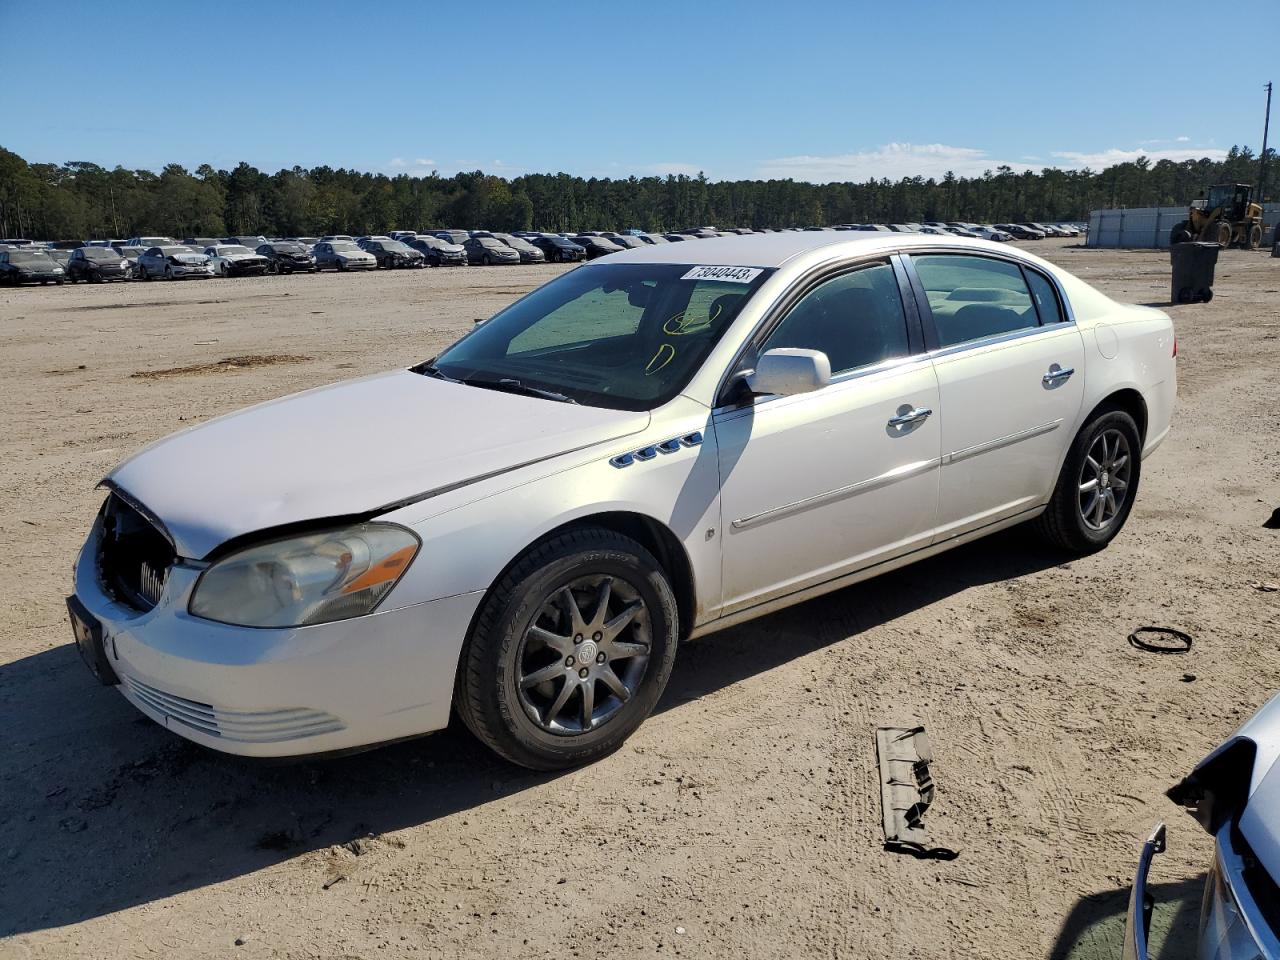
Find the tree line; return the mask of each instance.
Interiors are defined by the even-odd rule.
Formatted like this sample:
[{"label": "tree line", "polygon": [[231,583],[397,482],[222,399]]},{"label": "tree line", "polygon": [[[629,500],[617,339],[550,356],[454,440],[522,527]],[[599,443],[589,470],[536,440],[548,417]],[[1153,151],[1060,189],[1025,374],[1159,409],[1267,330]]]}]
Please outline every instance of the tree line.
[{"label": "tree line", "polygon": [[[1249,147],[1232,147],[1225,160],[1150,161],[1146,156],[1099,171],[1048,169],[1020,173],[1002,165],[977,177],[907,178],[819,184],[788,180],[711,181],[703,175],[614,179],[533,173],[508,179],[477,171],[446,177],[375,174],[325,166],[263,172],[244,162],[229,171],[202,165],[193,171],[172,163],[160,171],[109,169],[90,162],[32,163],[0,147],[0,236],[46,239],[108,239],[150,234],[175,236],[373,234],[395,229],[460,228],[503,230],[672,230],[704,225],[762,228],[860,222],[977,221],[1081,221],[1096,208],[1187,204],[1213,182],[1257,182],[1259,162]],[[1267,149],[1269,165],[1279,179],[1274,149]]]}]

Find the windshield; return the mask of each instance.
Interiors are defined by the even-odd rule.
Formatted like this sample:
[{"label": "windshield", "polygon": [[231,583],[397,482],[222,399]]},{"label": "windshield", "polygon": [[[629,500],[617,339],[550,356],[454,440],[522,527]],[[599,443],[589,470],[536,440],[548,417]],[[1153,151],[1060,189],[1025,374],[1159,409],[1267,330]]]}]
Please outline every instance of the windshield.
[{"label": "windshield", "polygon": [[99,261],[117,261],[121,259],[120,254],[113,250],[108,248],[96,247],[86,247],[81,249],[81,254],[84,259]]},{"label": "windshield", "polygon": [[49,262],[49,257],[45,254],[41,252],[37,252],[19,251],[15,250],[9,252],[9,262],[14,263],[39,263],[43,264]]},{"label": "windshield", "polygon": [[306,253],[305,247],[299,243],[278,243],[271,246],[275,253],[301,254]]},{"label": "windshield", "polygon": [[381,241],[381,246],[384,251],[399,252],[408,252],[410,248],[403,242],[395,240]]},{"label": "windshield", "polygon": [[359,252],[360,248],[355,243],[348,241],[335,241],[330,244],[334,252],[350,252],[352,251]]},{"label": "windshield", "polygon": [[246,247],[239,245],[223,245],[215,248],[217,256],[238,255],[248,255],[253,252]]},{"label": "windshield", "polygon": [[582,403],[627,410],[648,410],[667,402],[686,385],[746,301],[772,271],[741,267],[739,280],[686,278],[697,269],[688,264],[642,264],[599,264],[577,269],[539,288],[479,327],[436,359],[434,366],[444,376],[459,379],[495,380],[510,377],[527,386],[558,392]]}]

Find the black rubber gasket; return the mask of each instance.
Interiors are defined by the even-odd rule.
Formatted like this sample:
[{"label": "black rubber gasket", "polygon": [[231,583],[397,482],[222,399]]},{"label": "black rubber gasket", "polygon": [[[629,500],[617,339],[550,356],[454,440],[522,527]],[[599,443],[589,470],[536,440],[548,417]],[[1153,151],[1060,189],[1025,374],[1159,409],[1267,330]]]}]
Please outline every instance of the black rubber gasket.
[{"label": "black rubber gasket", "polygon": [[[1167,627],[1146,626],[1135,629],[1128,637],[1129,644],[1135,648],[1147,652],[1159,654],[1185,654],[1192,648],[1193,641],[1190,635],[1182,631]],[[1143,634],[1169,638],[1181,645],[1174,646],[1151,642],[1142,638]]]},{"label": "black rubber gasket", "polygon": [[908,854],[918,859],[926,859],[948,861],[956,860],[960,856],[957,851],[943,847],[929,847],[915,842],[894,840],[885,842],[884,849],[889,852]]}]

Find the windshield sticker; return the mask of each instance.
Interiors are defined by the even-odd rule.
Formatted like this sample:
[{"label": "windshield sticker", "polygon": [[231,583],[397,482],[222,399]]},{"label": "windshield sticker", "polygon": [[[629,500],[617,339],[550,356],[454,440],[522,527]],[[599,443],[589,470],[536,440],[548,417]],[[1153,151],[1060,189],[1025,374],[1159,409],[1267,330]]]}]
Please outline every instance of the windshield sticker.
[{"label": "windshield sticker", "polygon": [[684,280],[699,280],[722,281],[741,283],[750,283],[763,272],[763,268],[757,268],[730,266],[698,266],[693,268],[680,278]]}]

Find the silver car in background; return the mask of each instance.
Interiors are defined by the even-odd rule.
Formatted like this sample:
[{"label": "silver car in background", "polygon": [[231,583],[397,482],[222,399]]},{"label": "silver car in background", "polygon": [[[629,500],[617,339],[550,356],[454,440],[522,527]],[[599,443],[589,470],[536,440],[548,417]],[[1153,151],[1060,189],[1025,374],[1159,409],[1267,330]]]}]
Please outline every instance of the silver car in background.
[{"label": "silver car in background", "polygon": [[[1267,703],[1237,731],[1196,766],[1195,771],[1168,792],[1171,799],[1185,806],[1215,838],[1214,860],[1207,876],[1195,954],[1196,960],[1277,960],[1280,956],[1280,852],[1280,764],[1280,694]],[[1125,960],[1147,960],[1150,918],[1153,905],[1147,891],[1148,874],[1154,856],[1165,851],[1166,826],[1159,824],[1144,845],[1130,899],[1123,956]]]},{"label": "silver car in background", "polygon": [[335,269],[341,272],[351,270],[369,270],[377,268],[377,260],[373,255],[362,249],[352,240],[332,240],[318,242],[312,250],[316,263],[316,270]]}]

